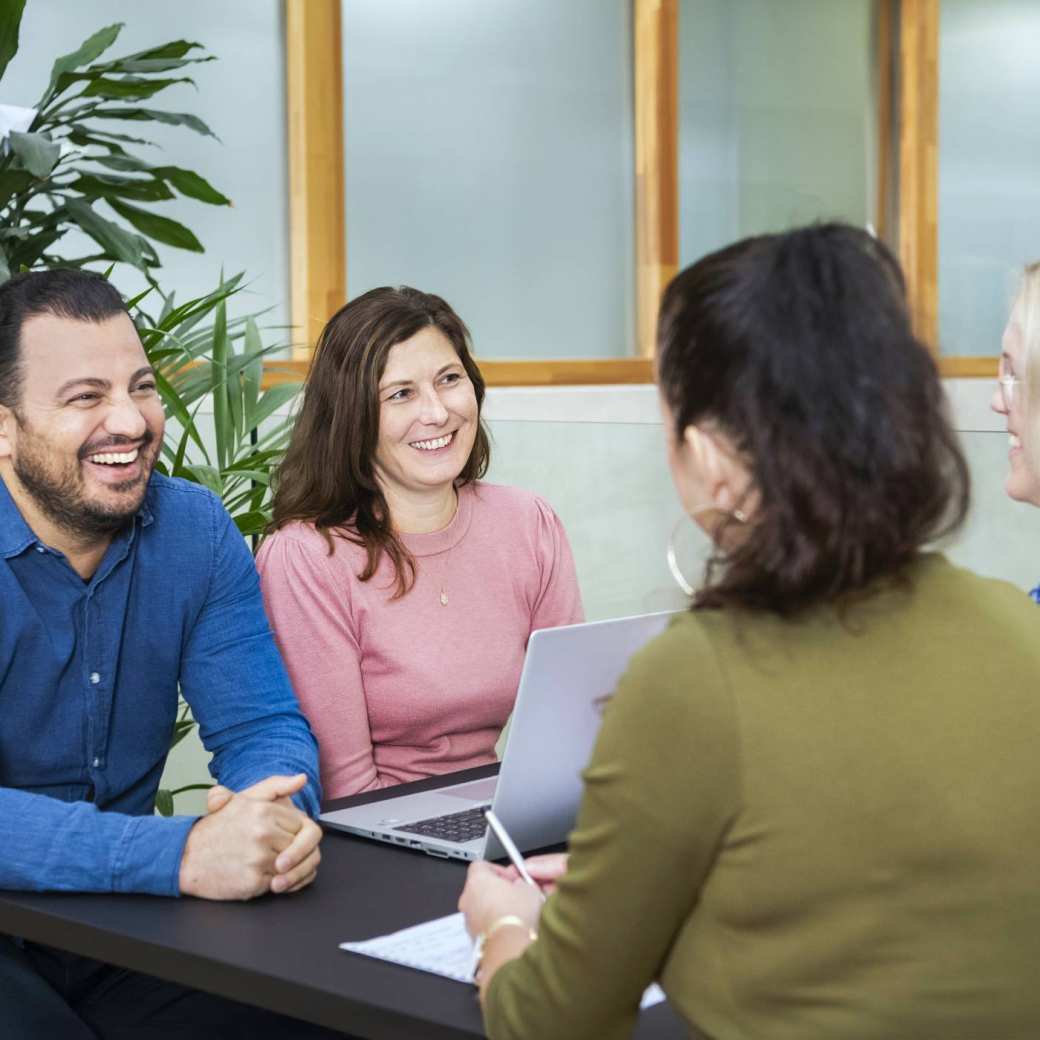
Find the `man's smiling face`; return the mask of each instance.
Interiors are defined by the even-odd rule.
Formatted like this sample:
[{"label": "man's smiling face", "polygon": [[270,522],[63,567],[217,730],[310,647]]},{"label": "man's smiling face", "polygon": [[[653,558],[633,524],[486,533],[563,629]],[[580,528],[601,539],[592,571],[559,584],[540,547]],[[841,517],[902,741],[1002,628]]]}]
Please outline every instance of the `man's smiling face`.
[{"label": "man's smiling face", "polygon": [[18,406],[4,410],[0,435],[0,458],[38,511],[70,533],[87,537],[105,535],[124,525],[139,510],[162,442],[164,414],[155,379],[133,323],[124,312],[94,323],[44,314],[27,318],[20,331],[20,390]]}]

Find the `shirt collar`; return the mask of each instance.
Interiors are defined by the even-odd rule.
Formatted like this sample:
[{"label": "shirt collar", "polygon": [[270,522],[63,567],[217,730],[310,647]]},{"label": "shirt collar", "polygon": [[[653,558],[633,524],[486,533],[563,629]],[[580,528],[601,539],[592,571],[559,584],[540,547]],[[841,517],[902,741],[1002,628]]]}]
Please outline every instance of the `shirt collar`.
[{"label": "shirt collar", "polygon": [[[0,558],[7,559],[18,555],[30,546],[35,544],[40,540],[26,522],[19,510],[4,481],[0,478]],[[154,492],[153,483],[150,479],[146,495],[135,517],[144,528],[148,526],[155,520],[151,502]]]},{"label": "shirt collar", "polygon": [[4,481],[0,478],[0,557],[9,558],[17,555],[39,540],[23,518]]},{"label": "shirt collar", "polygon": [[153,474],[149,479],[148,487],[144,498],[135,518],[140,521],[140,525],[142,528],[150,526],[154,519],[153,509],[152,511],[153,498],[156,493],[156,483]]}]

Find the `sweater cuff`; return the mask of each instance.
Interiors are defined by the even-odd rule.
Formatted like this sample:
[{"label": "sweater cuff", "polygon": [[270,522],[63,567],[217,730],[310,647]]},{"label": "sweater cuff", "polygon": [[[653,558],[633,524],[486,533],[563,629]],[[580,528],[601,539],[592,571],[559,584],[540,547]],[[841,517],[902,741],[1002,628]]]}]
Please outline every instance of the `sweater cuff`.
[{"label": "sweater cuff", "polygon": [[114,892],[180,896],[179,873],[182,856],[189,832],[198,818],[183,816],[168,817],[154,816],[139,816],[128,819],[113,866],[112,888]]}]

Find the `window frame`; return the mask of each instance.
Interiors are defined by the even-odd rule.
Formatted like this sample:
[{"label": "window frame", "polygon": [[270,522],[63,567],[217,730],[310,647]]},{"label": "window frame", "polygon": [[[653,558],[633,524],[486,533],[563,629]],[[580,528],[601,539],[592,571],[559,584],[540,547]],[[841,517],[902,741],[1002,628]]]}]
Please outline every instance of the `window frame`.
[{"label": "window frame", "polygon": [[[266,365],[266,384],[304,378],[319,331],[328,317],[346,301],[347,266],[344,204],[343,97],[340,0],[286,0],[286,43],[292,322],[303,334],[290,359]],[[651,383],[656,308],[663,289],[679,268],[678,105],[678,0],[632,0],[634,61],[636,304],[635,355],[624,358],[536,360],[479,360],[488,386],[546,386]],[[878,127],[879,131],[878,232],[886,239],[894,238],[905,271],[916,333],[936,349],[938,274],[938,64],[940,0],[878,0]],[[944,377],[996,377],[996,358],[936,357]]]}]

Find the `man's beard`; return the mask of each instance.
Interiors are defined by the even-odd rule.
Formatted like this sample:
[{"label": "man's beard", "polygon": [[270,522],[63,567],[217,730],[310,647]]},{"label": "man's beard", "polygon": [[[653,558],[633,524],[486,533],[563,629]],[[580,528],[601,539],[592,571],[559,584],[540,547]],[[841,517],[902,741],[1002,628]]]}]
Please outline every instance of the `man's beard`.
[{"label": "man's beard", "polygon": [[[125,482],[108,485],[109,489],[117,494],[130,491],[138,484],[141,492],[121,508],[107,508],[102,504],[89,501],[83,493],[83,482],[79,468],[64,468],[58,473],[52,472],[44,462],[49,457],[46,451],[41,452],[23,442],[13,463],[14,474],[38,507],[52,522],[77,536],[89,538],[111,535],[127,524],[138,511],[144,498],[154,462],[144,467],[141,475]],[[140,455],[144,458],[155,438],[150,428],[138,442]],[[112,444],[112,450],[118,450],[119,445]]]}]

